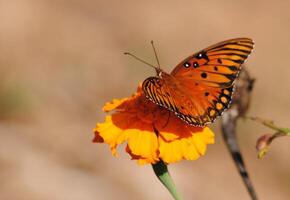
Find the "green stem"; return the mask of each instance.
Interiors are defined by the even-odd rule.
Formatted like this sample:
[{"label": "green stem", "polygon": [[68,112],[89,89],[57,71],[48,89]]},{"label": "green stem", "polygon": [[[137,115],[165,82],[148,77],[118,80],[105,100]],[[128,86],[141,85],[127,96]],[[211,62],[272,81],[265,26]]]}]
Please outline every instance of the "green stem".
[{"label": "green stem", "polygon": [[163,161],[159,161],[158,163],[154,164],[152,164],[153,169],[155,174],[162,183],[168,190],[171,194],[175,200],[182,200],[182,198],[179,193],[178,193],[175,185],[169,173],[168,169],[166,165]]},{"label": "green stem", "polygon": [[271,129],[275,130],[276,131],[284,133],[284,135],[290,135],[290,129],[288,128],[284,128],[276,126],[273,121],[269,120],[265,120],[258,117],[247,117],[247,118],[260,123]]}]

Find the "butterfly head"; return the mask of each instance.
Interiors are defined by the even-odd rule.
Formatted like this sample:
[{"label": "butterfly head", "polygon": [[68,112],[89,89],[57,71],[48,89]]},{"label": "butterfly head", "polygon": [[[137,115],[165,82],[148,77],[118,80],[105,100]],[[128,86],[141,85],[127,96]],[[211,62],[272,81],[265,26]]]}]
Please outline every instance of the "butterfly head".
[{"label": "butterfly head", "polygon": [[164,70],[163,72],[162,69],[158,67],[155,67],[155,70],[158,77],[162,77],[162,75],[164,74]]}]

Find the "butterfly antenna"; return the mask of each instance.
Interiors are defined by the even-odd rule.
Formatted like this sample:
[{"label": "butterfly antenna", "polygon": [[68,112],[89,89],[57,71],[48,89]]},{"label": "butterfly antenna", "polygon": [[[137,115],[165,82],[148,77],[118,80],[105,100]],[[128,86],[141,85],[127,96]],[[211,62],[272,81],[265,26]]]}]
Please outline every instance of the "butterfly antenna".
[{"label": "butterfly antenna", "polygon": [[157,54],[154,44],[153,39],[151,42],[152,47],[154,51],[155,57],[157,61],[158,65],[158,69],[160,70],[161,69],[159,60]]},{"label": "butterfly antenna", "polygon": [[136,56],[130,53],[126,52],[123,54],[131,56],[143,63],[146,64],[151,67],[155,69],[156,71],[158,68],[151,64]]}]

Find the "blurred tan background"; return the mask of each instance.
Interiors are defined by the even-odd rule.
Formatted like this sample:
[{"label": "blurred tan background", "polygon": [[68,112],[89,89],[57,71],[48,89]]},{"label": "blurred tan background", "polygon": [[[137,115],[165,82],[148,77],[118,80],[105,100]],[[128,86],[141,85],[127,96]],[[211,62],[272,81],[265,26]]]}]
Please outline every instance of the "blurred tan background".
[{"label": "blurred tan background", "polygon": [[[257,78],[250,115],[273,119],[282,125],[290,127],[289,115],[290,101],[289,95],[290,73],[290,22],[289,1],[232,1],[228,0],[216,1],[151,1],[35,0],[0,0],[0,200],[52,200],[155,199],[171,199],[169,194],[155,177],[150,166],[138,167],[125,153],[121,153],[119,158],[112,157],[107,145],[92,144],[93,135],[92,130],[97,122],[102,122],[105,116],[101,111],[102,105],[113,98],[125,97],[135,92],[138,83],[156,72],[146,66],[122,54],[125,50],[132,52],[155,64],[150,39],[155,41],[163,68],[168,71],[191,53],[223,40],[238,37],[252,37],[256,44],[254,51],[248,60],[247,65],[252,75]],[[209,146],[206,156],[196,161],[185,161],[170,165],[171,174],[185,199],[209,200],[214,199],[228,199],[249,200],[248,195],[221,138],[218,121],[212,128],[216,131],[216,144]],[[257,160],[254,146],[257,138],[269,130],[251,122],[240,121],[238,138],[250,175],[261,200],[280,200],[289,199],[290,193],[290,141],[287,137],[276,140],[264,160]],[[123,146],[118,152],[123,152]]]}]

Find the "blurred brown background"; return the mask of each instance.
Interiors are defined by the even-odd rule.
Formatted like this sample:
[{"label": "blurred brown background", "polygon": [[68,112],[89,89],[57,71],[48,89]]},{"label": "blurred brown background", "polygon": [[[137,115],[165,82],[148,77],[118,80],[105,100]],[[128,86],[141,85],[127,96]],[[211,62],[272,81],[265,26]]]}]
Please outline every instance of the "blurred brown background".
[{"label": "blurred brown background", "polygon": [[[122,54],[125,50],[132,52],[155,64],[150,39],[155,41],[163,68],[169,71],[189,54],[222,40],[238,37],[252,37],[256,44],[255,49],[247,62],[248,69],[257,80],[255,87],[250,115],[273,119],[282,125],[289,127],[290,41],[290,22],[289,1],[232,1],[228,0],[216,1],[151,1],[35,0],[0,0],[0,176],[0,200],[44,200],[149,199],[171,199],[169,194],[155,177],[150,166],[138,167],[120,147],[120,158],[112,157],[107,145],[98,145],[91,142],[93,135],[92,130],[97,122],[102,122],[105,116],[101,111],[102,105],[113,98],[125,97],[135,92],[138,83],[154,73],[152,69]],[[196,161],[185,161],[170,165],[171,174],[185,199],[230,199],[249,200],[248,195],[221,138],[218,122],[212,127],[216,133],[216,144],[209,146],[206,156]],[[257,137],[270,131],[252,122],[240,121],[238,138],[249,171],[259,197],[264,200],[279,200],[290,199],[290,161],[289,157],[290,141],[287,137],[276,140],[264,160],[257,160],[254,146]]]}]

